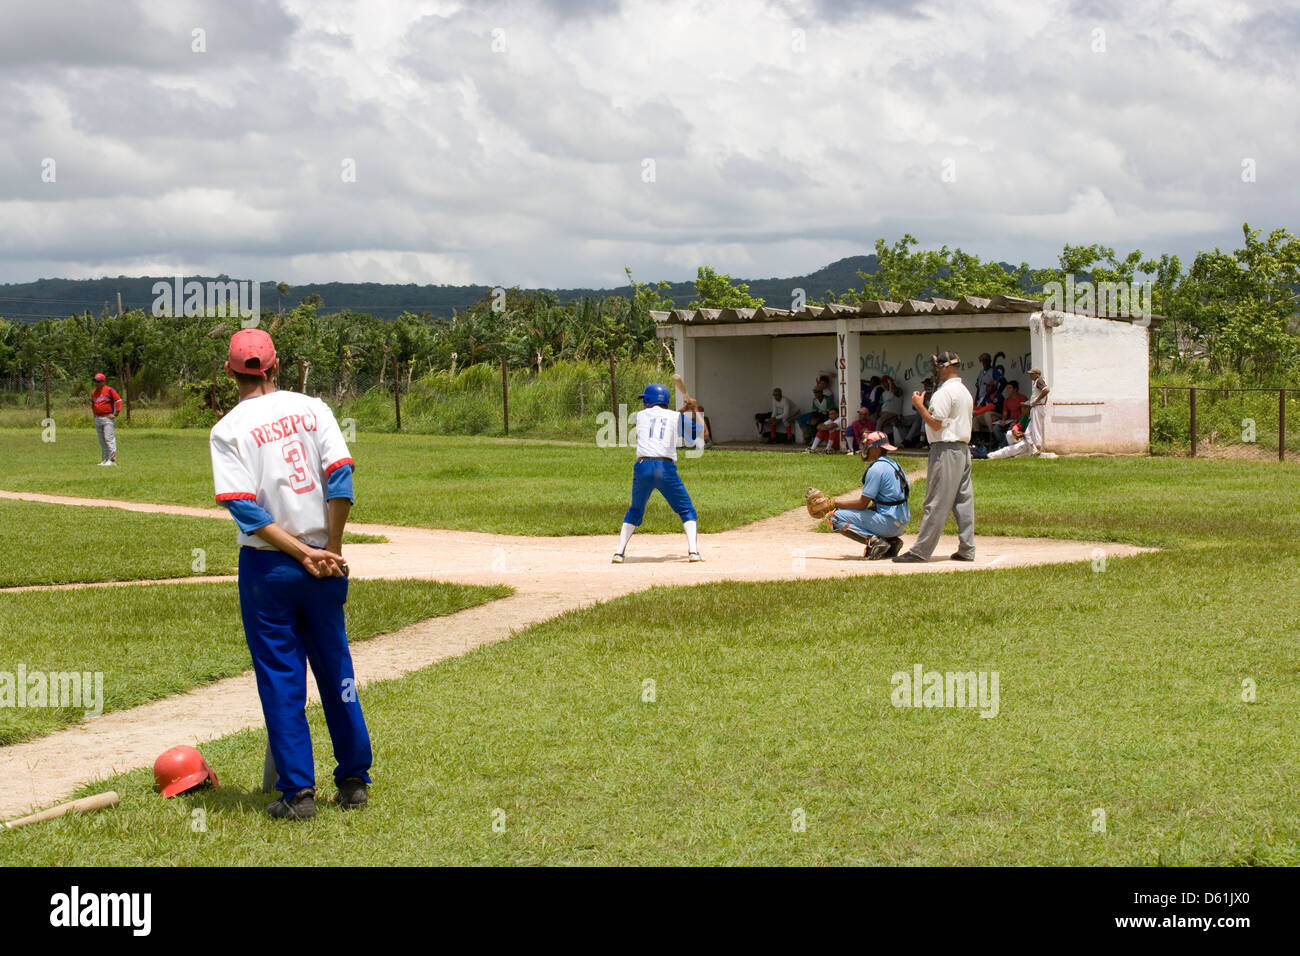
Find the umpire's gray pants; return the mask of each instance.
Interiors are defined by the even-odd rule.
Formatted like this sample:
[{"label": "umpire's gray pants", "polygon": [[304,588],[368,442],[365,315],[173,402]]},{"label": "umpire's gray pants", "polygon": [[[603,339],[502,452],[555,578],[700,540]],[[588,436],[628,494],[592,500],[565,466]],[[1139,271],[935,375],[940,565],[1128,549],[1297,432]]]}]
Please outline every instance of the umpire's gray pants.
[{"label": "umpire's gray pants", "polygon": [[107,416],[97,415],[95,419],[96,430],[101,450],[101,461],[116,460],[115,422],[111,415]]},{"label": "umpire's gray pants", "polygon": [[973,557],[975,552],[974,528],[973,489],[971,478],[971,459],[969,445],[963,442],[938,442],[930,445],[927,469],[923,516],[917,537],[910,548],[911,552],[925,559],[929,559],[937,545],[949,513],[953,514],[957,524],[959,539],[958,553],[965,557]]}]

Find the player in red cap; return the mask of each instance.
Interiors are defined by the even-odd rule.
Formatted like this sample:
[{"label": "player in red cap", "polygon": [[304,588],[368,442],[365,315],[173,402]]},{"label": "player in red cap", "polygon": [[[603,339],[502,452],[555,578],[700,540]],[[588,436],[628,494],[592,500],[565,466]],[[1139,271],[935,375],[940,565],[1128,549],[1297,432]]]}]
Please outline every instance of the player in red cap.
[{"label": "player in red cap", "polygon": [[273,818],[310,819],[316,815],[314,760],[305,710],[308,662],[316,679],[336,761],[334,802],[349,810],[367,802],[372,753],[345,632],[344,609],[348,587],[348,566],[341,553],[344,529],[353,500],[352,481],[353,461],[331,409],[321,400],[274,387],[279,362],[270,336],[261,329],[238,330],[231,338],[226,370],[237,382],[241,401],[211,429],[210,446],[217,502],[225,504],[239,526],[239,588],[241,616],[254,667],[281,798],[266,809]]},{"label": "player in red cap", "polygon": [[116,466],[116,457],[115,420],[122,408],[122,398],[107,382],[104,373],[96,373],[93,378],[95,383],[91,397],[91,406],[101,451],[101,466]]}]

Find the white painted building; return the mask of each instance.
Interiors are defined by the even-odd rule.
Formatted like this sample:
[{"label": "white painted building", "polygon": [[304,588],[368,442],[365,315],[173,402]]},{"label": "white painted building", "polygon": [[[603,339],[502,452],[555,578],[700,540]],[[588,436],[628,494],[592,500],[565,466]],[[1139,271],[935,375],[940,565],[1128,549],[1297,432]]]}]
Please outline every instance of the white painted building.
[{"label": "white painted building", "polygon": [[929,373],[929,356],[946,349],[960,354],[962,378],[971,389],[980,370],[979,353],[989,352],[1008,380],[1017,380],[1025,393],[1030,392],[1029,368],[1039,366],[1051,388],[1045,428],[1046,449],[1059,453],[1144,454],[1149,440],[1148,327],[1137,320],[1045,311],[1040,301],[1000,296],[992,300],[974,297],[903,302],[868,301],[859,305],[810,306],[798,313],[776,309],[711,309],[653,312],[659,338],[672,339],[677,369],[688,389],[706,408],[716,442],[749,441],[756,437],[754,413],[771,410],[771,390],[777,386],[804,412],[811,406],[813,384],[820,374],[829,374],[842,414],[854,415],[860,403],[860,382],[874,375],[892,375],[907,397]]}]

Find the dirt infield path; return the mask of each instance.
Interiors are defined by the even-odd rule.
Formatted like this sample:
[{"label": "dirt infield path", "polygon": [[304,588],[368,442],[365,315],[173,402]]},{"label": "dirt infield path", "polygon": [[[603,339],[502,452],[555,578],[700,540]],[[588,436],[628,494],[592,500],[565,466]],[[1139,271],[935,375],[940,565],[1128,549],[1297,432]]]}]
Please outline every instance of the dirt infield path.
[{"label": "dirt infield path", "polygon": [[[687,563],[682,535],[638,535],[632,539],[624,565],[609,563],[617,539],[612,536],[528,537],[365,524],[350,525],[351,530],[387,536],[387,543],[346,546],[353,578],[419,578],[471,584],[508,584],[517,590],[515,596],[447,616],[426,620],[352,647],[360,683],[390,679],[507,638],[522,629],[569,611],[657,585],[954,572],[1092,560],[1099,551],[1113,558],[1149,550],[1122,545],[1041,539],[977,537],[977,559],[973,564],[936,560],[923,566],[861,561],[862,548],[841,536],[815,532],[815,523],[800,509],[730,531],[700,536],[704,563]],[[176,696],[91,719],[50,735],[0,749],[0,820],[62,799],[83,783],[150,764],[159,752],[180,743],[197,743],[263,724],[251,671]],[[224,510],[0,491],[1,498],[229,519]],[[934,554],[945,557],[956,549],[956,538],[945,537]],[[318,699],[314,683],[309,681],[312,701]]]}]

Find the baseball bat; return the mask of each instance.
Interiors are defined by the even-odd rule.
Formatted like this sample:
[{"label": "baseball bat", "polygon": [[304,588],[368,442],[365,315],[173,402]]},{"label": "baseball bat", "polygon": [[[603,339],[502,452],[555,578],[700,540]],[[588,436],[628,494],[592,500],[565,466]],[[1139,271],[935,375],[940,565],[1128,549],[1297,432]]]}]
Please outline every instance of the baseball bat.
[{"label": "baseball bat", "polygon": [[61,804],[28,816],[4,823],[0,823],[0,827],[12,829],[60,817],[73,811],[87,813],[116,806],[119,801],[119,796],[114,790]]},{"label": "baseball bat", "polygon": [[684,381],[679,373],[674,373],[672,378],[675,386],[679,393],[683,398],[684,402],[688,404],[695,404],[693,397],[687,392]]}]

